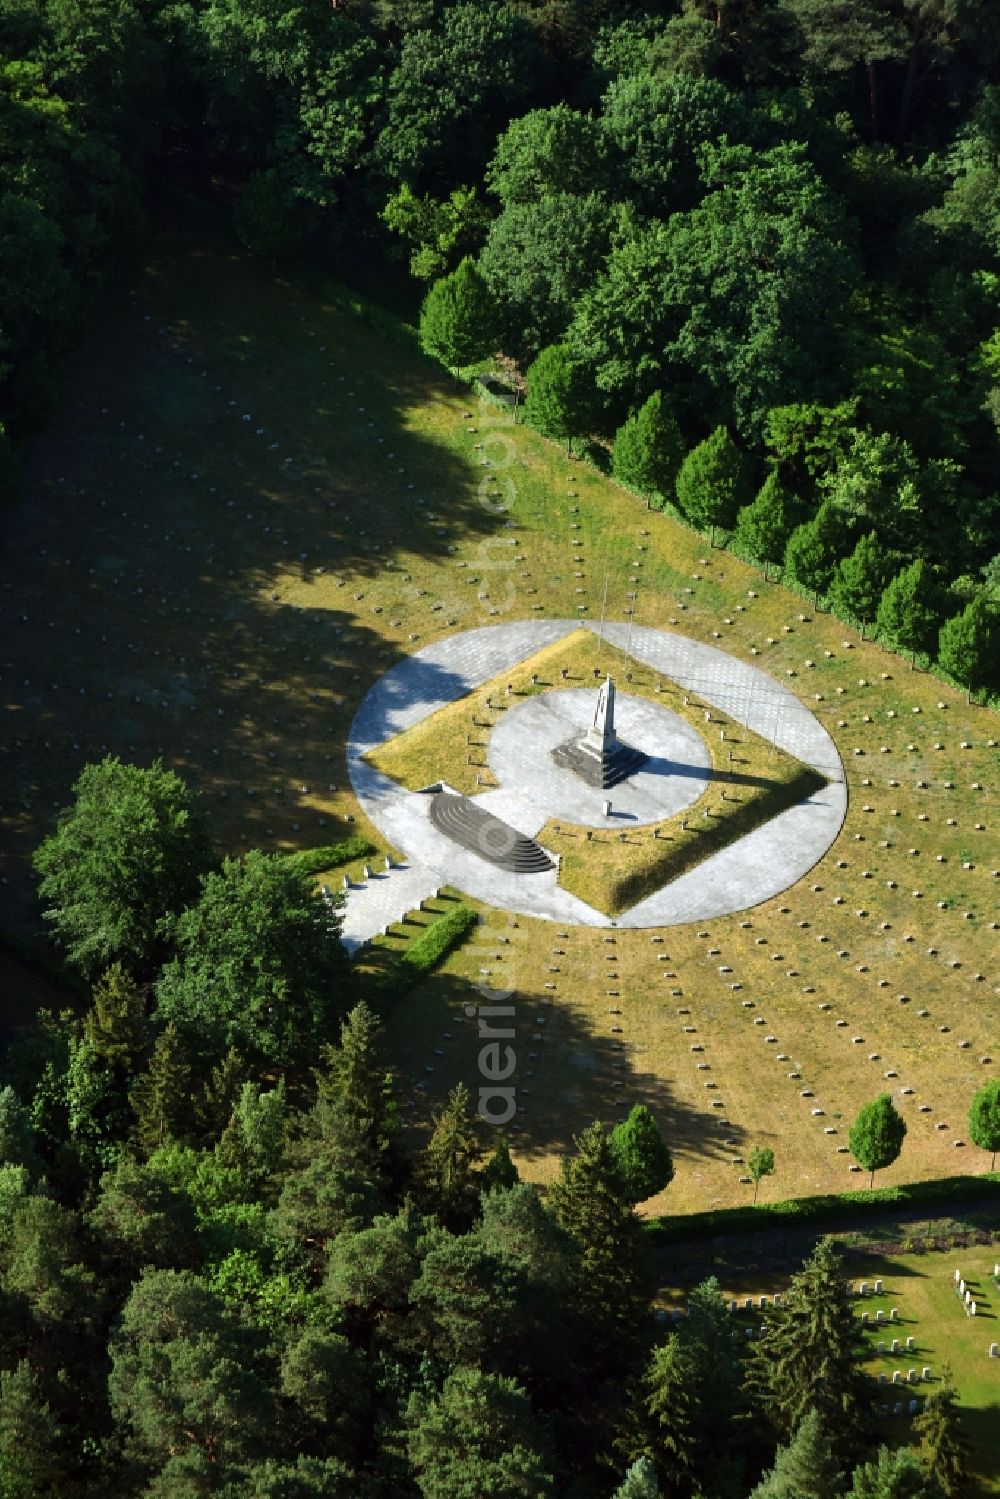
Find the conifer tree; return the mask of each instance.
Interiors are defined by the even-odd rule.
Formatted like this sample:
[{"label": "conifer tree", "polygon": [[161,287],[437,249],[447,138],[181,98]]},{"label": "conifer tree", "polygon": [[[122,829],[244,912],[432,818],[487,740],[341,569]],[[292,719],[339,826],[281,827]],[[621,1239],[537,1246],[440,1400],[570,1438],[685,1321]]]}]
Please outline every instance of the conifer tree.
[{"label": "conifer tree", "polygon": [[519,1183],[519,1175],[516,1166],[511,1157],[506,1141],[501,1139],[496,1146],[493,1153],[487,1161],[482,1174],[481,1186],[483,1191],[487,1192],[494,1189],[509,1190]]},{"label": "conifer tree", "polygon": [[42,1495],[62,1492],[61,1481],[65,1479],[60,1453],[61,1439],[65,1434],[42,1396],[36,1375],[25,1360],[12,1369],[0,1372],[0,1492],[4,1499],[38,1499]]},{"label": "conifer tree", "polygon": [[23,1166],[32,1174],[39,1168],[39,1161],[35,1151],[34,1140],[29,1112],[20,1102],[13,1088],[8,1085],[0,1088],[0,1164]]},{"label": "conifer tree", "polygon": [[892,648],[911,653],[911,669],[919,652],[932,652],[937,637],[938,619],[933,578],[926,562],[921,558],[899,572],[885,588],[877,610],[877,626],[879,633]]},{"label": "conifer tree", "polygon": [[645,1456],[637,1459],[629,1468],[622,1483],[614,1493],[613,1499],[661,1499],[662,1491],[657,1480],[655,1468],[650,1458]]},{"label": "conifer tree", "polygon": [[861,1108],[852,1126],[849,1137],[850,1149],[856,1160],[871,1173],[870,1186],[874,1184],[875,1171],[890,1166],[899,1156],[907,1130],[905,1122],[895,1107],[890,1094],[885,1093]]},{"label": "conifer tree", "polygon": [[767,1413],[779,1435],[788,1437],[795,1431],[811,1407],[816,1409],[823,1427],[839,1445],[841,1433],[848,1443],[869,1400],[868,1383],[860,1368],[864,1345],[840,1251],[833,1239],[824,1238],[793,1279],[780,1307],[772,1307],[765,1315],[760,1337],[753,1342],[747,1362],[747,1389],[758,1409]]},{"label": "conifer tree", "polygon": [[664,1494],[673,1499],[684,1499],[695,1490],[695,1460],[696,1438],[694,1427],[699,1410],[699,1398],[694,1388],[695,1371],[693,1361],[678,1335],[674,1334],[654,1350],[643,1378],[643,1408],[650,1437],[650,1450]]},{"label": "conifer tree", "polygon": [[970,1138],[977,1147],[991,1153],[991,1171],[995,1169],[997,1153],[1000,1149],[1000,1079],[995,1079],[986,1085],[974,1095],[969,1109],[968,1124]]},{"label": "conifer tree", "polygon": [[771,567],[781,564],[794,522],[794,509],[792,499],[782,484],[777,471],[773,469],[753,500],[739,509],[736,520],[735,535],[741,546],[745,547],[761,566],[766,582]]},{"label": "conifer tree", "polygon": [[997,674],[997,651],[1000,639],[993,610],[985,595],[978,595],[956,616],[944,623],[939,630],[938,661],[944,670],[964,687],[970,703],[974,692],[987,685]]},{"label": "conifer tree", "polygon": [[749,1499],[840,1499],[843,1477],[817,1412],[813,1409],[806,1413],[789,1444],[778,1449],[773,1468],[753,1491]]},{"label": "conifer tree", "polygon": [[724,426],[718,426],[706,439],[687,454],[677,474],[676,485],[677,502],[684,516],[694,525],[709,532],[710,544],[714,544],[715,532],[718,527],[731,527],[735,524],[738,512],[749,498],[747,461]]},{"label": "conifer tree", "polygon": [[799,526],[791,533],[786,547],[784,565],[787,576],[812,593],[815,607],[819,607],[820,598],[830,586],[843,545],[845,518],[832,500],[825,500],[812,520]]},{"label": "conifer tree", "polygon": [[206,1144],[218,1141],[226,1127],[236,1106],[240,1091],[245,1080],[245,1064],[239,1052],[232,1046],[212,1068],[196,1105],[199,1138]]},{"label": "conifer tree", "polygon": [[449,1094],[445,1107],[436,1117],[434,1130],[417,1164],[417,1176],[419,1195],[427,1210],[436,1214],[445,1225],[460,1231],[468,1228],[476,1209],[478,1180],[476,1170],[482,1151],[478,1118],[473,1109],[469,1089],[460,1082]]},{"label": "conifer tree", "polygon": [[886,580],[887,560],[876,534],[873,532],[859,540],[853,552],[838,563],[833,576],[830,590],[834,604],[859,621],[863,640],[867,629],[875,620]]},{"label": "conifer tree", "polygon": [[307,1134],[323,1141],[341,1166],[380,1181],[391,1172],[393,1145],[398,1125],[391,1077],[382,1054],[380,1038],[381,1022],[363,1001],[351,1010],[341,1027],[340,1046],[324,1049],[325,1068],[315,1072],[318,1099],[306,1123]]},{"label": "conifer tree", "polygon": [[875,1461],[862,1463],[854,1472],[848,1499],[946,1499],[938,1479],[924,1469],[916,1452],[911,1447],[902,1447],[894,1450],[881,1446]]},{"label": "conifer tree", "polygon": [[952,1382],[951,1368],[946,1364],[941,1369],[939,1383],[935,1385],[925,1399],[924,1406],[912,1423],[914,1436],[920,1439],[920,1457],[926,1469],[940,1484],[948,1499],[961,1499],[970,1489],[970,1475],[968,1465],[969,1445],[962,1431],[957,1392]]},{"label": "conifer tree", "polygon": [[676,420],[661,391],[653,393],[636,413],[630,416],[616,434],[611,461],[614,477],[646,498],[648,507],[651,500],[658,501],[660,508],[666,498],[673,495],[677,473],[682,459],[682,440]]},{"label": "conifer tree", "polygon": [[560,1177],[552,1188],[549,1201],[558,1223],[570,1234],[576,1246],[572,1297],[590,1342],[607,1360],[624,1359],[643,1316],[646,1300],[642,1259],[641,1228],[624,1191],[617,1160],[609,1138],[598,1121],[587,1127],[575,1140],[576,1154],[563,1158]]},{"label": "conifer tree", "polygon": [[498,338],[498,319],[496,305],[472,257],[465,257],[454,271],[436,281],[429,290],[421,308],[419,329],[420,341],[425,352],[437,359],[454,373],[483,359],[493,352]]},{"label": "conifer tree", "polygon": [[120,1071],[125,1079],[133,1076],[145,1052],[148,1034],[145,1000],[140,987],[120,963],[114,963],[94,985],[92,1006],[84,1019],[83,1034],[95,1054]]},{"label": "conifer tree", "polygon": [[135,1133],[141,1151],[148,1157],[170,1139],[181,1139],[186,1131],[190,1115],[190,1069],[179,1029],[173,1022],[169,1022],[157,1039],[148,1070],[138,1079],[131,1096],[133,1110],[136,1118]]}]

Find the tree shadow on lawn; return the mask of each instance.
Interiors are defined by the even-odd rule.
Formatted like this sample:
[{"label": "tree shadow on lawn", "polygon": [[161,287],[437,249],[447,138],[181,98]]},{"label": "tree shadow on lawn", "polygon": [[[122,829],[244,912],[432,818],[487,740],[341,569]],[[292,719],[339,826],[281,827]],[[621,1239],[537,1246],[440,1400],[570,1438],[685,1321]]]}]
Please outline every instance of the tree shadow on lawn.
[{"label": "tree shadow on lawn", "polygon": [[[436,435],[415,430],[406,403],[438,400],[446,387],[426,364],[292,288],[273,286],[259,268],[204,232],[170,229],[131,295],[109,293],[95,310],[89,339],[61,372],[61,413],[25,454],[22,498],[0,517],[6,564],[0,584],[6,724],[0,760],[7,883],[0,888],[0,920],[32,923],[35,903],[27,863],[84,764],[108,753],[145,765],[159,755],[205,793],[224,847],[314,845],[344,835],[331,816],[322,828],[315,803],[346,784],[343,755],[352,714],[373,680],[407,654],[407,644],[380,634],[392,610],[397,634],[439,629],[439,619],[402,577],[408,567],[442,560],[456,541],[495,533],[504,519],[478,499],[480,470]],[[363,596],[378,581],[378,603]]]},{"label": "tree shadow on lawn", "polygon": [[[446,1093],[460,1081],[468,1087],[475,1103],[480,1088],[493,1086],[480,1073],[479,1052],[489,1038],[480,1039],[478,1018],[465,1015],[465,1006],[513,1005],[515,1037],[507,1041],[516,1055],[516,1068],[505,1086],[514,1086],[518,1110],[510,1124],[498,1130],[527,1161],[573,1153],[575,1137],[595,1118],[610,1127],[636,1104],[645,1104],[654,1116],[675,1159],[727,1159],[745,1144],[747,1133],[718,1110],[694,1110],[675,1093],[669,1080],[644,1069],[641,1040],[601,1034],[599,1027],[609,1019],[606,1000],[597,999],[584,1017],[556,998],[519,984],[509,999],[492,995],[453,974],[439,973],[382,1009],[394,1047],[389,1059],[397,1074],[405,1121],[419,1131],[430,1131],[433,1112],[442,1106]],[[412,1038],[408,1036],[407,1009],[415,1016]],[[507,1026],[507,1019],[492,1019],[490,1025]]]}]

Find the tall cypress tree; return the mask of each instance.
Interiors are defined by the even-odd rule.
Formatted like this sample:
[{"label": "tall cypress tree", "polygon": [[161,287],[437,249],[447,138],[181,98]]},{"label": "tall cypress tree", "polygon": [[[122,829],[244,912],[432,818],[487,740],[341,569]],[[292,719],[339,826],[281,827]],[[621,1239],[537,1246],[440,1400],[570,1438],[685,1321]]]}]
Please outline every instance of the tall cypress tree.
[{"label": "tall cypress tree", "polygon": [[846,519],[832,500],[823,502],[813,519],[796,528],[789,537],[784,558],[785,574],[813,594],[814,606],[818,608],[820,598],[830,586],[843,545]]},{"label": "tall cypress tree", "polygon": [[892,579],[884,591],[877,610],[877,629],[892,648],[911,653],[911,669],[918,653],[932,651],[937,638],[938,618],[933,578],[926,562],[921,558],[905,568]]},{"label": "tall cypress tree", "polygon": [[825,1430],[850,1440],[869,1401],[867,1383],[860,1367],[865,1348],[851,1300],[851,1291],[836,1241],[825,1237],[793,1279],[781,1305],[766,1312],[760,1337],[753,1342],[747,1362],[747,1389],[759,1409],[767,1413],[779,1435],[791,1436],[811,1408],[815,1408]]},{"label": "tall cypress tree", "polygon": [[739,510],[736,521],[735,534],[740,544],[745,547],[761,566],[767,581],[770,567],[779,565],[783,560],[789,536],[793,528],[794,509],[792,499],[775,470],[770,473],[754,499]]},{"label": "tall cypress tree", "polygon": [[971,701],[973,692],[988,684],[997,674],[997,640],[998,634],[996,616],[985,596],[979,595],[970,601],[961,612],[940,627],[938,643],[938,660],[943,669],[964,687],[967,693],[967,700]]}]

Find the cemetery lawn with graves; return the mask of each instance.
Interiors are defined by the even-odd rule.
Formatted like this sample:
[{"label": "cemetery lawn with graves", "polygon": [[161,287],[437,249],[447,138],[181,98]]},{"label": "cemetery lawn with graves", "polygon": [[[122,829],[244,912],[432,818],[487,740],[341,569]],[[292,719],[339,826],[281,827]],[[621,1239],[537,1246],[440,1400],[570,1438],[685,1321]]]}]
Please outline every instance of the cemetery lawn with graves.
[{"label": "cemetery lawn with graves", "polygon": [[[88,339],[64,365],[57,418],[26,458],[22,498],[4,514],[2,683],[8,724],[0,767],[4,845],[0,921],[21,940],[41,936],[29,859],[84,765],[110,752],[145,766],[159,756],[204,794],[221,850],[302,851],[358,834],[395,855],[363,816],[347,782],[344,753],[351,717],[374,680],[407,654],[454,631],[517,618],[599,618],[607,579],[607,619],[678,629],[764,668],[796,690],[833,735],[848,774],[850,806],[841,835],[806,879],[755,910],[661,932],[567,929],[486,909],[480,933],[386,1015],[408,1121],[421,1132],[451,1085],[476,1078],[475,1025],[461,1013],[484,969],[511,986],[517,1011],[519,1113],[512,1145],[523,1174],[547,1183],[575,1134],[594,1117],[612,1122],[640,1100],[650,1104],[675,1155],[675,1182],[644,1210],[676,1213],[749,1201],[744,1158],[754,1143],[774,1146],[777,1172],[761,1189],[782,1198],[859,1186],[845,1143],[858,1107],[890,1088],[910,1130],[899,1159],[879,1184],[943,1176],[989,1164],[964,1138],[968,1099],[995,1071],[998,993],[997,716],[909,665],[640,500],[450,380],[407,346],[339,310],[339,297],[280,278],[206,229],[165,216],[131,285],[105,295]],[[427,748],[424,782],[441,777],[440,751],[460,760],[470,700],[455,708],[452,738]],[[418,927],[408,923],[375,945],[400,952]],[[635,666],[629,691],[655,691],[653,675]],[[10,1014],[33,1000],[13,982]]]},{"label": "cemetery lawn with graves", "polygon": [[[1000,1342],[1000,1288],[992,1273],[998,1257],[995,1245],[933,1252],[852,1255],[845,1266],[856,1292],[864,1282],[868,1293],[855,1301],[857,1316],[867,1315],[865,1371],[875,1380],[886,1376],[880,1398],[890,1411],[877,1419],[878,1440],[897,1447],[910,1439],[909,1401],[927,1395],[940,1379],[943,1364],[950,1365],[955,1386],[961,1393],[963,1430],[970,1444],[975,1496],[1000,1493],[996,1428],[1000,1390],[1000,1360],[988,1357],[989,1345]],[[738,1274],[719,1272],[720,1290],[725,1298],[738,1300],[737,1319],[753,1337],[761,1321],[760,1298],[783,1292],[788,1278],[764,1273]],[[977,1316],[967,1315],[953,1280],[956,1268],[977,1297]],[[684,1308],[684,1294],[678,1286],[663,1285],[659,1299],[668,1314]],[[904,1414],[896,1416],[895,1402],[903,1401]],[[892,1352],[892,1339],[899,1339],[898,1352]],[[897,1370],[901,1378],[898,1387],[892,1383]],[[881,1282],[881,1293],[875,1294],[875,1282]],[[915,1383],[909,1383],[910,1371],[915,1370]],[[907,1349],[907,1338],[913,1338],[913,1349]],[[898,1319],[889,1321],[894,1306]],[[881,1311],[886,1325],[876,1322]]]},{"label": "cemetery lawn with graves", "polygon": [[559,883],[600,911],[615,915],[822,786],[822,776],[715,707],[709,709],[668,679],[662,680],[591,631],[580,629],[388,741],[367,756],[372,764],[414,792],[438,778],[467,794],[498,784],[487,758],[490,730],[502,713],[528,695],[588,686],[610,672],[622,691],[633,692],[673,711],[703,735],[711,759],[710,788],[678,815],[628,831],[594,830],[551,818],[536,836],[546,850],[560,854]]}]

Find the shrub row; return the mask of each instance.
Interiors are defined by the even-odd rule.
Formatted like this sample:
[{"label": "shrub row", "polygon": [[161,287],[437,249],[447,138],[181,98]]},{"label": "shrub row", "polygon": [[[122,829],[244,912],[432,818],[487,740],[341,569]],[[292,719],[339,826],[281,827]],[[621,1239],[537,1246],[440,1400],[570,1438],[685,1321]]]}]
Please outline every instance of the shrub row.
[{"label": "shrub row", "polygon": [[287,856],[289,863],[298,871],[307,875],[315,875],[356,859],[364,857],[375,852],[375,846],[363,837],[357,835],[340,842],[304,850]]},{"label": "shrub row", "polygon": [[450,950],[457,945],[478,922],[477,913],[470,907],[461,904],[431,923],[411,944],[401,956],[396,966],[400,973],[405,991],[436,967]]},{"label": "shrub row", "polygon": [[995,1171],[977,1175],[965,1175],[870,1190],[858,1190],[724,1209],[710,1210],[681,1217],[664,1217],[648,1221],[645,1225],[647,1234],[658,1245],[779,1228],[799,1227],[825,1223],[840,1219],[868,1216],[888,1211],[939,1206],[993,1197],[1000,1203],[1000,1172]]}]

